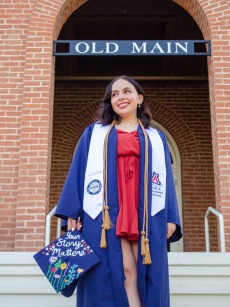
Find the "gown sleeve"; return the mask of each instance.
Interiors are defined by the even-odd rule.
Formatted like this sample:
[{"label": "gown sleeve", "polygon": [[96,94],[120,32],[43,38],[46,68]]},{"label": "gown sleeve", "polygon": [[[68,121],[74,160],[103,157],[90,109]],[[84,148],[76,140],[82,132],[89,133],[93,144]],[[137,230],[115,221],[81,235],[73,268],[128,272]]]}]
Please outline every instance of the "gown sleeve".
[{"label": "gown sleeve", "polygon": [[73,158],[68,174],[59,199],[55,213],[56,217],[63,219],[62,228],[63,232],[67,230],[67,221],[69,217],[77,220],[79,216],[82,220],[83,208],[83,201],[84,183],[85,173],[88,155],[89,145],[93,127],[92,125],[87,127],[81,137],[78,144],[77,149]]}]

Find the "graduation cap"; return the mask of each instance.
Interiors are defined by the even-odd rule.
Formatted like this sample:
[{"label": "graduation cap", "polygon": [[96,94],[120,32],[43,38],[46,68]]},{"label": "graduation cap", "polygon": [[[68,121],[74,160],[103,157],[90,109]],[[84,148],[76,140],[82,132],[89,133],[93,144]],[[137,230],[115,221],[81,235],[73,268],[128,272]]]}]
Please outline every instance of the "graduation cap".
[{"label": "graduation cap", "polygon": [[80,232],[76,228],[73,232],[69,231],[65,234],[54,241],[41,250],[33,256],[38,265],[46,277],[57,293],[78,279],[82,275],[100,261],[100,260],[93,250],[85,240]]}]

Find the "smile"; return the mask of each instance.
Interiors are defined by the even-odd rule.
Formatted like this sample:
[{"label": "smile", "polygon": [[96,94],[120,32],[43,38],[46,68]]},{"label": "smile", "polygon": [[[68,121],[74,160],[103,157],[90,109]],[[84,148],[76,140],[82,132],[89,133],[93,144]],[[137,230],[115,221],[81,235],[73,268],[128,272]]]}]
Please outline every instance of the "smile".
[{"label": "smile", "polygon": [[118,106],[118,107],[123,108],[125,107],[130,103],[126,102],[121,102],[123,103],[119,103]]}]

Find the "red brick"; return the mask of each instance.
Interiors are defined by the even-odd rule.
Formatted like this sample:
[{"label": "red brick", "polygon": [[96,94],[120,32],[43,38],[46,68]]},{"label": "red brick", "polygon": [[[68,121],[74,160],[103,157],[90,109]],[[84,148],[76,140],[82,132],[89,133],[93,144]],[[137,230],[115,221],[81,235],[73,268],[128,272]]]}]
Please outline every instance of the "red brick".
[{"label": "red brick", "polygon": [[[12,0],[4,0],[3,9],[0,18],[0,26],[2,61],[0,72],[3,107],[0,128],[4,137],[0,139],[0,151],[3,155],[0,160],[2,187],[1,195],[4,205],[0,220],[0,227],[9,234],[6,223],[15,223],[16,234],[11,233],[7,242],[0,241],[0,250],[30,251],[43,246],[44,234],[43,212],[47,203],[50,210],[57,202],[72,156],[77,140],[85,127],[90,121],[91,116],[104,92],[105,82],[77,84],[68,86],[56,85],[55,92],[53,136],[50,130],[52,119],[53,93],[52,40],[56,39],[65,21],[84,1],[53,1],[15,0],[12,7]],[[230,225],[230,218],[223,209],[230,207],[230,192],[227,186],[230,180],[229,142],[230,132],[224,129],[229,125],[228,109],[230,65],[228,48],[230,35],[228,24],[230,10],[227,4],[213,0],[174,0],[174,2],[182,6],[196,21],[206,39],[212,39],[212,57],[208,58],[209,72],[209,94],[207,84],[188,84],[176,83],[167,85],[142,82],[152,102],[151,107],[155,119],[171,133],[176,141],[180,151],[182,162],[182,168],[185,247],[185,251],[200,251],[204,249],[203,215],[210,204],[215,205],[226,214],[225,219],[226,225]],[[213,250],[217,249],[218,243],[215,219],[211,219]],[[25,227],[28,234],[37,232],[37,242],[22,232]],[[226,227],[226,244],[230,252],[229,228]],[[47,189],[52,166],[50,197]],[[36,217],[38,224],[30,223],[32,216]],[[196,230],[191,237],[192,226]],[[50,159],[52,149],[52,165]],[[51,137],[53,144],[51,148]]]}]

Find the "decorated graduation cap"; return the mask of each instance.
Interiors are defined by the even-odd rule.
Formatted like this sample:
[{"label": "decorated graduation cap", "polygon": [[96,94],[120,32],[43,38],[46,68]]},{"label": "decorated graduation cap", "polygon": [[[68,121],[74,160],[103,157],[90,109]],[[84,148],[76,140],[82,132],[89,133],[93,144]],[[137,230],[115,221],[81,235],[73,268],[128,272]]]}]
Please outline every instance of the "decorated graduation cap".
[{"label": "decorated graduation cap", "polygon": [[57,293],[64,289],[79,278],[83,274],[90,269],[100,261],[98,257],[93,250],[88,244],[85,240],[82,235],[77,229],[73,231],[69,231],[65,234],[57,239],[41,250],[33,256],[38,265],[46,277]]}]

